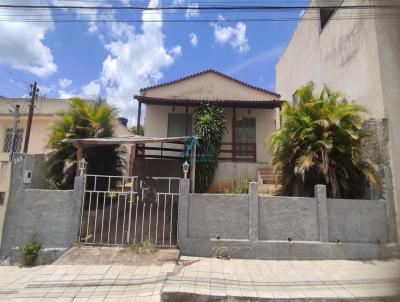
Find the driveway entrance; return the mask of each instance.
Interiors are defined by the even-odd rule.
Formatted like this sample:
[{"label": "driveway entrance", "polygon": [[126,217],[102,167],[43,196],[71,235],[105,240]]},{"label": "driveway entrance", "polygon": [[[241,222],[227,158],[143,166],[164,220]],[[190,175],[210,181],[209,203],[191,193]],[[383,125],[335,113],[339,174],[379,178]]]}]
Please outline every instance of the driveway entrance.
[{"label": "driveway entrance", "polygon": [[179,178],[163,177],[157,177],[140,179],[136,176],[119,176],[85,175],[84,195],[82,205],[79,241],[84,244],[107,245],[142,245],[146,243],[159,247],[175,247],[177,242],[179,184]]}]

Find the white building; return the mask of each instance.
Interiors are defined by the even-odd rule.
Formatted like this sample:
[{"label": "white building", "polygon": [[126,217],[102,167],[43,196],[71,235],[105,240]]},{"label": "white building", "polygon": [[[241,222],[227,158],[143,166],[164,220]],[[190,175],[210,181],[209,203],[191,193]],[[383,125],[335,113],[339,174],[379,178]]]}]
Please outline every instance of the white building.
[{"label": "white building", "polygon": [[[388,143],[384,141],[389,157],[389,161],[393,177],[393,183],[397,216],[397,229],[400,234],[400,159],[399,155],[400,145],[400,8],[392,8],[356,9],[339,9],[327,8],[306,10],[293,35],[282,55],[276,67],[276,86],[283,99],[291,101],[295,90],[312,80],[319,91],[325,83],[332,89],[341,91],[354,101],[367,107],[370,117],[387,126]],[[333,1],[311,0],[309,6],[330,5],[338,5],[342,6],[399,4],[395,1],[365,1],[357,0]]]}]

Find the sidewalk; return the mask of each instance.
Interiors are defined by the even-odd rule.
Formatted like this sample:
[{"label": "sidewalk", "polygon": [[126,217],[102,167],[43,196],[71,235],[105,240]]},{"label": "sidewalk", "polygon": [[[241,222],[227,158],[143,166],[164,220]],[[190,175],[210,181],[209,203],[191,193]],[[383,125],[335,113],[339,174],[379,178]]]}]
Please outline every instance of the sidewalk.
[{"label": "sidewalk", "polygon": [[140,266],[96,265],[87,266],[83,265],[54,265],[42,266],[31,268],[21,268],[13,266],[0,266],[0,301],[52,301],[56,302],[73,301],[134,301],[143,302],[160,301],[160,292],[168,274],[174,271],[175,265],[174,261],[158,266]]},{"label": "sidewalk", "polygon": [[366,262],[356,261],[285,261],[241,260],[237,259],[225,260],[210,258],[182,257],[176,270],[177,274],[168,278],[162,292],[163,301],[202,301],[201,296],[208,295],[216,301],[235,300],[259,301],[265,299],[302,299],[306,301],[324,299],[348,299],[359,300],[366,297],[375,298],[393,297],[391,301],[400,301],[400,261],[370,261]]},{"label": "sidewalk", "polygon": [[259,301],[278,298],[289,301],[298,301],[303,298],[303,301],[321,301],[325,299],[357,299],[357,301],[367,301],[366,297],[378,298],[386,296],[386,300],[376,299],[372,301],[400,301],[400,260],[386,261],[292,261],[234,260],[224,260],[208,258],[181,257],[180,263],[169,262],[159,265],[128,266],[116,265],[52,265],[29,268],[21,268],[13,266],[0,266],[0,301],[135,301],[139,302],[164,301]]}]

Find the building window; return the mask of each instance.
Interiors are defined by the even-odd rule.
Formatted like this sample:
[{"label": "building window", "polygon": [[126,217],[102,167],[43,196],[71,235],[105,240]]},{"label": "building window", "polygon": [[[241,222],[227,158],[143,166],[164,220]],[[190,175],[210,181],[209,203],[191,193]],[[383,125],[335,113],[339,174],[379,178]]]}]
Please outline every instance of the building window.
[{"label": "building window", "polygon": [[235,139],[237,146],[234,147],[236,152],[235,157],[240,160],[241,159],[245,159],[254,158],[255,156],[254,152],[256,151],[256,118],[243,117],[235,123]]},{"label": "building window", "polygon": [[320,27],[322,31],[326,25],[329,21],[334,13],[335,13],[336,9],[334,8],[320,8],[319,13],[320,11]]},{"label": "building window", "polygon": [[[168,113],[168,125],[167,136],[170,137],[175,137],[186,136],[185,130],[186,128],[186,114],[184,113]],[[187,135],[190,136],[192,135],[192,114],[188,114],[187,116],[188,120],[188,131]]]},{"label": "building window", "polygon": [[[12,140],[13,129],[11,128],[10,128],[6,130],[5,140],[4,143],[3,152],[11,152]],[[15,134],[14,148],[14,152],[20,152],[21,150],[23,134],[23,129],[17,129],[16,136]]]}]

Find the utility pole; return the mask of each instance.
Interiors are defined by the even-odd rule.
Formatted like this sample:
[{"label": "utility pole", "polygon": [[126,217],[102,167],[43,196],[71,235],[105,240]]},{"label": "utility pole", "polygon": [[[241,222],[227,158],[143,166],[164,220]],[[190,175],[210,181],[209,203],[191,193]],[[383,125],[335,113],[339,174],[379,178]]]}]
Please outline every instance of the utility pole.
[{"label": "utility pole", "polygon": [[28,118],[24,144],[23,153],[27,153],[28,152],[28,148],[30,136],[32,121],[33,118],[34,104],[36,97],[37,94],[39,90],[37,87],[37,83],[35,81],[33,85],[31,83],[31,90],[30,94],[31,98],[31,102],[29,106],[29,113]]},{"label": "utility pole", "polygon": [[13,158],[14,152],[15,140],[17,132],[17,128],[19,117],[19,113],[20,105],[15,105],[14,108],[13,115],[14,119],[13,124],[13,129],[11,141],[10,160],[10,162]]}]

